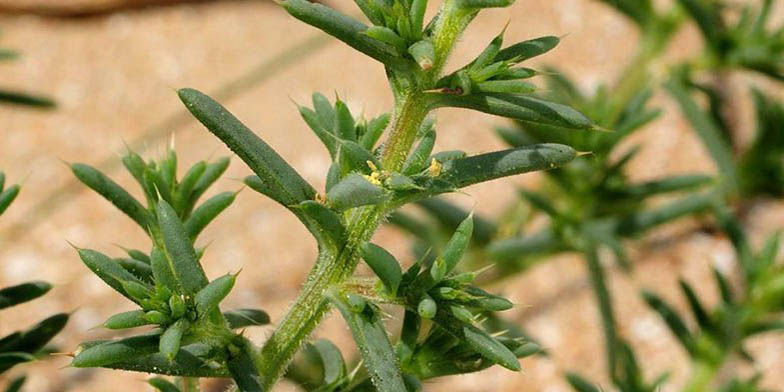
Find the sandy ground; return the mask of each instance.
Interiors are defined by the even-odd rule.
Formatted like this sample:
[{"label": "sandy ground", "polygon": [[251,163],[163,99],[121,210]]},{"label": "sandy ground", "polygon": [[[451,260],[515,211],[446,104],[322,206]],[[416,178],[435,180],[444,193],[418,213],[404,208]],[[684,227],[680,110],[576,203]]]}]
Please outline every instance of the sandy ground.
[{"label": "sandy ground", "polygon": [[[301,121],[291,101],[306,102],[312,90],[342,96],[353,110],[374,115],[389,109],[391,101],[380,66],[336,42],[317,38],[320,34],[265,2],[234,2],[119,13],[107,17],[66,20],[26,16],[0,17],[3,46],[24,49],[23,60],[0,66],[2,85],[49,93],[59,101],[60,109],[51,113],[0,106],[0,165],[12,180],[25,180],[22,195],[0,222],[0,286],[33,278],[55,282],[55,290],[37,303],[2,314],[0,336],[61,309],[74,310],[72,321],[55,342],[66,352],[80,341],[114,336],[105,330],[88,330],[115,312],[130,309],[130,305],[86,270],[66,241],[119,255],[115,242],[128,247],[147,248],[145,234],[107,203],[82,187],[73,187],[73,177],[60,160],[103,165],[120,182],[131,186],[131,178],[116,167],[124,140],[146,147],[147,155],[159,154],[172,133],[183,164],[228,152],[194,120],[182,115],[183,109],[172,89],[187,86],[218,93],[222,101],[247,125],[258,132],[316,186],[321,189],[329,158]],[[561,373],[574,369],[596,380],[605,380],[600,326],[590,291],[585,290],[583,262],[565,255],[497,288],[521,306],[509,312],[553,352],[551,359],[524,359],[522,373],[510,373],[499,368],[427,384],[428,391],[568,391]],[[304,229],[282,208],[252,192],[243,192],[233,207],[204,233],[202,241],[211,245],[204,264],[210,277],[244,268],[229,305],[263,306],[275,320],[282,316],[311,266],[316,247]],[[544,35],[567,35],[561,47],[534,64],[556,64],[578,78],[586,89],[615,76],[635,47],[634,28],[598,2],[587,0],[521,1],[510,9],[487,11],[477,21],[456,53],[454,64],[461,64],[482,48],[508,20],[508,42]],[[639,266],[632,275],[612,275],[621,329],[634,344],[649,375],[673,371],[668,390],[675,390],[688,372],[688,362],[658,318],[642,304],[637,293],[641,287],[657,288],[668,300],[684,305],[676,290],[676,277],[682,274],[710,298],[716,297],[708,271],[712,263],[730,269],[734,259],[727,241],[703,234],[690,234],[656,247],[634,246]],[[634,138],[647,146],[635,163],[635,176],[644,179],[671,173],[713,170],[702,149],[666,97],[656,98],[669,114]],[[145,375],[101,370],[60,369],[69,361],[57,358],[23,369],[31,374],[28,391],[143,391]],[[502,119],[455,110],[439,112],[440,148],[484,152],[501,146],[489,130]],[[495,182],[468,189],[471,196],[481,201],[479,212],[495,213],[514,195],[509,182]],[[756,239],[778,226],[784,212],[773,203],[763,203],[751,213]],[[781,369],[782,339],[766,339],[754,344],[761,369]],[[332,316],[315,334],[332,338],[348,353],[354,349],[342,320]],[[695,31],[686,29],[673,49],[672,57],[684,56],[700,44]],[[402,234],[386,228],[376,238],[399,255],[407,254]],[[306,41],[303,58],[270,66],[267,61]],[[236,158],[227,177],[237,179],[250,171]],[[764,384],[778,391],[784,376],[774,371]],[[240,184],[227,178],[216,185],[215,192],[240,188]],[[220,90],[253,70],[251,83]],[[536,174],[511,179],[511,183],[535,183]],[[272,329],[263,327],[250,334],[262,340]],[[658,233],[663,239],[678,227]],[[470,197],[456,199],[470,207]],[[272,78],[263,78],[271,69],[277,72]],[[281,391],[294,390],[283,383]]]}]

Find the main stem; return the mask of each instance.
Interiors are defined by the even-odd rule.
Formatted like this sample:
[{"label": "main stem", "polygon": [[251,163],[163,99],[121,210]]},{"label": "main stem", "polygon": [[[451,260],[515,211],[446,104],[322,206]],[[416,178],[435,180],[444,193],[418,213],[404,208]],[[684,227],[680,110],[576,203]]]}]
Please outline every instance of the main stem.
[{"label": "main stem", "polygon": [[[325,316],[331,307],[325,295],[330,288],[343,282],[352,275],[359,261],[359,247],[366,241],[370,240],[387,213],[387,207],[383,204],[355,209],[348,212],[346,230],[348,237],[343,247],[336,252],[324,248],[320,249],[319,256],[302,290],[277,328],[261,348],[257,361],[258,368],[264,390],[269,390],[284,373],[299,348]],[[412,74],[388,74],[395,96],[394,120],[385,143],[381,161],[384,170],[396,172],[400,171],[415,140],[420,127],[430,109],[426,90],[433,88],[458,37],[473,17],[469,12],[459,8],[455,0],[447,0],[442,7],[440,19],[434,30],[433,37],[436,49],[436,61],[434,67],[427,71],[417,71]]]}]

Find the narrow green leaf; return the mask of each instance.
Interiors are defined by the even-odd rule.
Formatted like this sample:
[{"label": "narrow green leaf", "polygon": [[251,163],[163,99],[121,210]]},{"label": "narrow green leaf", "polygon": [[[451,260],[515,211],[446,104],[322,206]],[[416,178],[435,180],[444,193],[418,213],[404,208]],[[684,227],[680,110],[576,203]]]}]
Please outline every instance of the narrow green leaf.
[{"label": "narrow green leaf", "polygon": [[334,344],[327,340],[323,339],[320,339],[311,345],[317,352],[322,363],[323,369],[323,381],[324,385],[334,385],[345,377],[346,377],[346,366],[342,355],[339,349]]},{"label": "narrow green leaf", "polygon": [[568,146],[553,144],[540,144],[535,145],[483,154],[445,162],[438,179],[447,181],[456,188],[461,188],[471,185],[495,179],[540,170],[545,170],[559,167],[573,160],[576,156],[576,152]]},{"label": "narrow green leaf", "polygon": [[285,206],[297,204],[306,200],[313,200],[316,191],[267,144],[244,125],[234,116],[218,103],[207,96],[193,89],[182,89],[177,92],[189,110],[207,129],[218,137],[248,165],[254,172],[269,187],[267,195]]},{"label": "narrow green leaf", "polygon": [[583,378],[575,373],[567,373],[566,377],[570,385],[578,392],[601,392],[601,390],[588,381]]},{"label": "narrow green leaf", "polygon": [[18,337],[11,342],[3,346],[2,350],[8,352],[25,352],[33,354],[44,348],[45,345],[64,328],[70,316],[65,313],[59,313],[45,319],[21,333]]},{"label": "narrow green leaf", "polygon": [[282,5],[292,16],[325,32],[344,42],[351,47],[389,66],[397,68],[407,68],[407,63],[385,44],[363,34],[369,28],[362,23],[331,8],[317,3],[312,3],[306,0],[284,0]]},{"label": "narrow green leaf", "polygon": [[374,305],[368,306],[361,312],[353,312],[343,295],[331,295],[331,300],[340,311],[350,328],[355,341],[360,350],[366,369],[370,373],[373,383],[377,390],[388,392],[407,392],[406,387],[399,369],[395,352],[390,343],[380,316]]},{"label": "narrow green leaf", "polygon": [[337,134],[342,140],[357,141],[356,126],[354,118],[345,102],[338,99],[335,104],[335,109],[337,124]]},{"label": "narrow green leaf", "polygon": [[161,336],[159,342],[159,352],[165,356],[168,360],[173,361],[180,349],[183,336],[189,326],[189,322],[184,319],[179,319],[165,330]]},{"label": "narrow green leaf", "polygon": [[162,200],[158,204],[156,210],[165,250],[164,254],[175,277],[186,294],[194,294],[206,286],[208,282],[207,278],[199,262],[194,248],[177,214],[169,204]]},{"label": "narrow green leaf", "polygon": [[[22,387],[26,380],[26,376],[19,376],[10,382],[5,390],[5,392],[20,392]],[[2,366],[1,364],[0,367]]]},{"label": "narrow green leaf", "polygon": [[227,169],[230,163],[230,159],[227,157],[221,157],[213,163],[208,164],[204,172],[194,186],[192,190],[189,202],[187,206],[186,211],[190,212],[193,208],[198,200],[206,191],[210,186],[214,184]]},{"label": "narrow green leaf", "polygon": [[20,191],[20,185],[14,185],[9,187],[0,193],[0,215],[2,215],[18,195]]},{"label": "narrow green leaf", "polygon": [[73,173],[79,180],[109,201],[143,228],[147,231],[149,215],[145,207],[140,203],[124,189],[115,182],[93,167],[83,164],[76,163],[70,165]]},{"label": "narrow green leaf", "polygon": [[507,7],[514,3],[516,0],[458,0],[459,6],[465,8],[494,8]]},{"label": "narrow green leaf", "polygon": [[553,36],[545,36],[542,37],[517,43],[501,50],[495,58],[495,61],[513,61],[517,63],[524,61],[543,54],[555,48],[560,42],[560,38]]},{"label": "narrow green leaf", "polygon": [[402,170],[403,174],[411,175],[419,173],[426,169],[435,144],[436,134],[434,131],[430,131],[423,136],[416,147],[407,158]]},{"label": "narrow green leaf", "polygon": [[331,157],[334,159],[337,149],[336,145],[337,141],[331,131],[326,129],[322,124],[316,112],[306,107],[297,105],[301,116],[309,127],[324,145],[327,149]]},{"label": "narrow green leaf", "polygon": [[163,251],[157,247],[154,247],[151,253],[151,266],[154,278],[156,284],[165,288],[174,293],[182,293],[183,291],[172,270],[172,267],[167,257]]},{"label": "narrow green leaf", "polygon": [[154,280],[151,266],[150,265],[138,260],[130,258],[116,258],[115,261],[123,268],[138,278],[146,282],[153,282]]},{"label": "narrow green leaf", "polygon": [[205,227],[211,222],[222,212],[232,204],[236,198],[236,192],[224,192],[210,198],[193,211],[184,224],[185,231],[191,240],[195,240]]},{"label": "narrow green leaf", "polygon": [[685,86],[677,78],[673,78],[667,83],[666,87],[679,104],[684,116],[688,119],[697,135],[706,147],[710,155],[721,174],[722,181],[731,191],[735,191],[738,185],[737,170],[730,147],[722,136],[721,132],[709,115],[702,110],[688,92]]},{"label": "narrow green leaf", "polygon": [[229,327],[232,329],[239,329],[252,326],[260,326],[270,324],[270,317],[266,312],[256,309],[235,309],[222,313],[228,323]]},{"label": "narrow green leaf", "polygon": [[17,365],[22,363],[34,361],[36,358],[32,355],[27,353],[21,352],[5,352],[0,354],[0,373],[1,373]]},{"label": "narrow green leaf", "polygon": [[453,271],[463,256],[470,243],[474,228],[473,215],[469,215],[457,228],[445,246],[441,256],[445,263],[447,274]]},{"label": "narrow green leaf", "polygon": [[0,289],[0,309],[11,307],[22,303],[30,301],[47,293],[52,287],[49,283],[40,281],[35,281]]},{"label": "narrow green leaf", "polygon": [[518,120],[579,130],[589,130],[595,125],[586,116],[570,107],[528,96],[507,94],[487,94],[477,93],[468,95],[438,94],[432,96],[433,103],[436,108],[445,107],[453,107],[469,109]]},{"label": "narrow green leaf", "polygon": [[198,292],[194,297],[194,302],[196,306],[199,317],[202,317],[208,314],[213,310],[217,308],[220,303],[230,292],[234,286],[237,275],[228,274],[214,280]]},{"label": "narrow green leaf", "polygon": [[88,347],[78,352],[70,365],[77,368],[98,367],[102,367],[120,362],[126,362],[155,353],[159,350],[159,335],[154,333],[120,339],[114,341],[110,341]]},{"label": "narrow green leaf", "polygon": [[29,94],[29,93],[5,90],[0,90],[0,102],[3,102],[12,104],[42,108],[54,108],[57,104],[51,99],[46,97]]},{"label": "narrow green leaf", "polygon": [[696,347],[694,345],[694,339],[692,335],[681,318],[672,307],[655,294],[648,291],[643,291],[643,298],[649,306],[659,314],[677,339],[689,353],[693,354]]},{"label": "narrow green leaf", "polygon": [[360,139],[360,145],[367,150],[372,150],[373,148],[380,138],[382,134],[387,127],[390,121],[390,117],[388,113],[385,113],[371,120],[368,124],[367,129]]},{"label": "narrow green leaf", "polygon": [[387,288],[391,294],[395,294],[400,284],[402,277],[402,270],[399,263],[396,258],[383,248],[367,241],[360,249],[362,257]]},{"label": "narrow green leaf", "polygon": [[465,325],[462,329],[463,336],[466,342],[476,351],[486,358],[510,370],[517,371],[521,369],[518,359],[509,349],[483,331],[471,325]]},{"label": "narrow green leaf", "polygon": [[150,324],[150,323],[145,316],[145,310],[134,310],[113,315],[103,323],[103,327],[110,329],[123,329],[134,328]]},{"label": "narrow green leaf", "polygon": [[679,285],[687,300],[694,316],[700,327],[706,330],[711,330],[713,326],[708,312],[701,303],[693,289],[687,282],[682,279],[679,279]]},{"label": "narrow green leaf", "polygon": [[85,265],[94,273],[116,291],[135,302],[140,303],[126,291],[123,282],[135,281],[141,283],[137,277],[123,268],[111,258],[96,251],[87,249],[78,249],[79,256]]},{"label": "narrow green leaf", "polygon": [[243,346],[239,347],[233,345],[229,348],[231,355],[227,363],[228,369],[236,383],[240,392],[263,392],[264,389],[261,378],[258,372],[258,366],[254,363],[252,355],[249,351],[253,349],[248,342],[244,342]]},{"label": "narrow green leaf", "polygon": [[146,382],[158,391],[161,392],[181,392],[177,386],[170,382],[164,379],[159,377],[154,378],[150,379]]},{"label": "narrow green leaf", "polygon": [[296,206],[297,208],[302,210],[308,218],[312,220],[314,224],[308,226],[312,233],[319,241],[320,245],[328,245],[333,248],[337,248],[341,246],[345,243],[346,235],[346,230],[338,214],[321,203],[314,201],[306,201]]}]

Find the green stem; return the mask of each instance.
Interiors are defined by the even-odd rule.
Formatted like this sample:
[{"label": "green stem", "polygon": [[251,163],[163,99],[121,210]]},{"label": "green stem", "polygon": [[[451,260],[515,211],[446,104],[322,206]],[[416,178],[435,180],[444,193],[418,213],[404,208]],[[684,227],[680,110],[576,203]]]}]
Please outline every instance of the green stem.
[{"label": "green stem", "polygon": [[586,257],[591,279],[593,290],[596,297],[601,316],[605,340],[606,352],[610,377],[613,382],[617,382],[617,362],[618,340],[610,294],[606,282],[605,272],[600,263],[596,246],[592,244],[586,252]]}]

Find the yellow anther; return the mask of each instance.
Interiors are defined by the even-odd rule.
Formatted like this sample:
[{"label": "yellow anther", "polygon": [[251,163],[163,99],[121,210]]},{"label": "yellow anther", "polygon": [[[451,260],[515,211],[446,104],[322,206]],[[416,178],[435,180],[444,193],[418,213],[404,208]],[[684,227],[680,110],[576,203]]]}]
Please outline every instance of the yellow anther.
[{"label": "yellow anther", "polygon": [[323,205],[326,205],[327,201],[326,196],[323,195],[319,193],[316,193],[315,197],[315,201]]},{"label": "yellow anther", "polygon": [[376,166],[373,162],[368,160],[366,162],[368,166],[371,170],[372,172],[376,172],[378,170]]},{"label": "yellow anther", "polygon": [[442,168],[442,164],[435,159],[432,159],[430,166],[428,168],[428,172],[429,176],[434,177],[440,176]]}]

